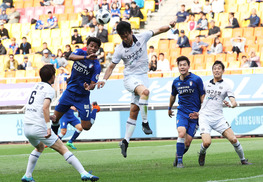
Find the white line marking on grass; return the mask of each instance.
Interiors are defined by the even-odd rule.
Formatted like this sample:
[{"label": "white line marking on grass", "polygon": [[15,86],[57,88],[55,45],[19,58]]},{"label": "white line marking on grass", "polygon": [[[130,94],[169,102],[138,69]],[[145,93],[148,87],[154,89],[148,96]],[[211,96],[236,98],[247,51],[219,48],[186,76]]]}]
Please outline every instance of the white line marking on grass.
[{"label": "white line marking on grass", "polygon": [[233,181],[237,181],[251,179],[263,177],[263,175],[256,175],[258,176],[253,176],[242,178],[230,179],[222,180],[208,181],[206,182],[224,182]]}]

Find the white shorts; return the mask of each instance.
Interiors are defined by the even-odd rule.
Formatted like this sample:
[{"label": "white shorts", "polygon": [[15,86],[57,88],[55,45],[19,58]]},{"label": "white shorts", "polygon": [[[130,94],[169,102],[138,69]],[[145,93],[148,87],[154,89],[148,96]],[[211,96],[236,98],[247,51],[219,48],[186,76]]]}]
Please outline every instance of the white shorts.
[{"label": "white shorts", "polygon": [[141,75],[130,75],[125,77],[124,80],[124,86],[128,91],[132,93],[131,99],[131,103],[136,104],[138,107],[139,105],[139,100],[140,96],[135,94],[135,92],[134,92],[136,87],[140,85],[143,85],[148,88],[148,74],[145,74]]},{"label": "white shorts", "polygon": [[30,124],[24,124],[24,133],[25,135],[28,139],[31,144],[35,147],[41,142],[45,144],[45,145],[49,147],[53,145],[58,139],[58,137],[51,129],[51,136],[48,138],[43,137],[47,135],[47,129],[43,127]]},{"label": "white shorts", "polygon": [[216,121],[213,117],[204,115],[199,115],[199,124],[200,134],[201,134],[205,133],[210,134],[212,129],[220,133],[221,134],[223,134],[224,131],[231,127],[224,117],[219,118],[221,119],[216,119]]}]

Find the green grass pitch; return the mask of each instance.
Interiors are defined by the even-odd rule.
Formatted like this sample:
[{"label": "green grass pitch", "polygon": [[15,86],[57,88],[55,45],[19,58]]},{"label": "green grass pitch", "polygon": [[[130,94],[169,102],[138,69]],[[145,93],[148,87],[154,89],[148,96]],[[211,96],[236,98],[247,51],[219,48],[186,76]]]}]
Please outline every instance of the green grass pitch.
[{"label": "green grass pitch", "polygon": [[[76,143],[77,150],[73,150],[73,152],[83,164],[86,170],[92,170],[94,174],[100,177],[100,182],[186,182],[217,181],[254,181],[263,182],[263,138],[245,138],[239,139],[245,152],[245,155],[253,165],[247,166],[242,166],[237,155],[234,150],[233,146],[225,139],[213,139],[212,144],[207,152],[206,163],[204,167],[198,166],[198,152],[200,148],[201,140],[196,138],[184,158],[184,162],[185,168],[181,169],[174,168],[172,165],[175,154],[175,140],[162,141],[132,141],[128,149],[128,156],[125,160],[122,156],[117,142],[80,143]],[[70,182],[81,181],[78,172],[71,166],[65,162],[64,158],[54,151],[50,149],[46,149],[39,159],[36,167],[33,176],[37,182]],[[25,172],[28,158],[33,148],[30,144],[25,145],[18,144],[16,145],[0,145],[0,181],[7,182],[15,182],[20,181]]]}]

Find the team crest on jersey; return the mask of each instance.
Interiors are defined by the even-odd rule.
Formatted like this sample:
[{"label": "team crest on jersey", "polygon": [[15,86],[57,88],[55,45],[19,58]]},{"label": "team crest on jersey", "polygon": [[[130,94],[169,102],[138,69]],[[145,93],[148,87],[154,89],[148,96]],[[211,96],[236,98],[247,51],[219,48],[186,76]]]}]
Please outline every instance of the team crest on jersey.
[{"label": "team crest on jersey", "polygon": [[191,87],[193,83],[193,82],[191,80],[189,83]]},{"label": "team crest on jersey", "polygon": [[89,68],[91,68],[95,65],[91,64],[90,63]]},{"label": "team crest on jersey", "polygon": [[139,48],[140,44],[141,46],[140,42],[137,41],[136,44]]},{"label": "team crest on jersey", "polygon": [[179,122],[179,120],[177,120],[177,125]]},{"label": "team crest on jersey", "polygon": [[180,83],[178,83],[178,86],[180,86]]}]

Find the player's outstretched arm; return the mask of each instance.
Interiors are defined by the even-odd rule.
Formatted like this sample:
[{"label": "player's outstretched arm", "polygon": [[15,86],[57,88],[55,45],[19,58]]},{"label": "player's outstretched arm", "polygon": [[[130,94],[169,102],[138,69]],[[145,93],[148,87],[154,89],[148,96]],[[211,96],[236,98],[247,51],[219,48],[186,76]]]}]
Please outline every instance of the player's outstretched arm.
[{"label": "player's outstretched arm", "polygon": [[175,111],[172,111],[172,107],[175,101],[176,96],[171,95],[170,98],[170,100],[168,110],[168,115],[171,119],[173,115],[174,116],[173,112]]},{"label": "player's outstretched arm", "polygon": [[76,61],[82,60],[85,59],[89,59],[93,60],[97,58],[97,55],[95,54],[91,54],[87,56],[80,55],[76,55],[73,53],[71,53],[69,57],[69,60]]},{"label": "player's outstretched arm", "polygon": [[116,66],[116,64],[115,63],[111,63],[109,67],[107,69],[103,78],[103,80],[102,80],[97,83],[97,87],[98,89],[103,88],[103,87],[110,76],[111,76],[112,72]]},{"label": "player's outstretched arm", "polygon": [[51,100],[49,99],[45,99],[43,105],[43,113],[45,121],[47,125],[47,135],[43,137],[48,138],[51,136],[51,130],[50,115],[50,109],[49,111]]},{"label": "player's outstretched arm", "polygon": [[176,22],[175,21],[171,21],[173,22],[170,22],[170,24],[166,26],[163,26],[157,29],[153,30],[154,35],[153,36],[166,32],[170,29],[175,26]]}]

